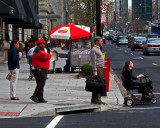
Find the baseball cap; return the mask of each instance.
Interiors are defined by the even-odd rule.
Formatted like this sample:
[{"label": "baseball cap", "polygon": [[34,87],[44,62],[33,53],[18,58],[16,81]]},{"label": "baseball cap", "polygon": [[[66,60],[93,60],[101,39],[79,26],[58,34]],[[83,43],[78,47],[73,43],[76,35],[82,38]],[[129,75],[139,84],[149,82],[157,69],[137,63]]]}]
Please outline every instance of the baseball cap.
[{"label": "baseball cap", "polygon": [[42,39],[41,39],[37,41],[37,44],[42,44],[46,42]]}]

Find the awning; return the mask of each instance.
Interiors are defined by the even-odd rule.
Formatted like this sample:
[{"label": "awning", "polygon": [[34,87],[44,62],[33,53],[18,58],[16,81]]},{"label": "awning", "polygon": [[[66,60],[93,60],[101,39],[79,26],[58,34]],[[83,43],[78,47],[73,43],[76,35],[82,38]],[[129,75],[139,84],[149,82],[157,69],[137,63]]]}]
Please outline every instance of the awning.
[{"label": "awning", "polygon": [[25,24],[23,23],[27,24],[31,24],[32,22],[32,18],[26,15],[26,13],[21,0],[0,0],[11,6],[15,9],[15,15],[13,16],[4,16],[2,17],[3,19],[6,24]]},{"label": "awning", "polygon": [[0,17],[3,16],[13,16],[15,13],[15,9],[12,7],[8,5],[4,2],[0,0]]},{"label": "awning", "polygon": [[40,23],[39,22],[37,15],[37,14],[33,5],[32,0],[22,0],[22,3],[26,12],[27,16],[31,17],[33,21],[32,24],[16,24],[13,26],[18,27],[22,27],[24,29],[35,29],[42,28],[42,24]]}]

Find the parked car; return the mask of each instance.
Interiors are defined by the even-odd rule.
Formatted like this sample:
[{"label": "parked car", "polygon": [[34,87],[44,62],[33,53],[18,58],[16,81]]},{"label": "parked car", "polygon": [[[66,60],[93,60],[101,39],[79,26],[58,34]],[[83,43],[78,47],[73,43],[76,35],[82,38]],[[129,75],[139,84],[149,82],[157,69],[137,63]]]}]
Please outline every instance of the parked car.
[{"label": "parked car", "polygon": [[128,44],[128,40],[127,36],[118,36],[117,41],[117,46],[122,45],[127,45]]},{"label": "parked car", "polygon": [[130,48],[131,46],[131,51],[135,51],[135,49],[143,49],[143,45],[146,41],[146,37],[134,37],[132,41],[131,40]]},{"label": "parked car", "polygon": [[115,43],[117,43],[117,36],[113,36],[112,40],[112,44]]},{"label": "parked car", "polygon": [[148,40],[144,43],[143,50],[143,55],[148,55],[150,53],[160,53],[160,38],[151,38],[147,39]]}]

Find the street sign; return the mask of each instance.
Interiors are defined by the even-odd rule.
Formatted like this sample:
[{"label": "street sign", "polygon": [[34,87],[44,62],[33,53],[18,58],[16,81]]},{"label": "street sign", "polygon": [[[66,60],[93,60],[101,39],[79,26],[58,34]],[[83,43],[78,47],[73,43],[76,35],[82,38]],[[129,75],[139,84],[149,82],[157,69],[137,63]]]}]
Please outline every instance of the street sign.
[{"label": "street sign", "polygon": [[106,23],[106,13],[102,13],[101,16],[101,23]]}]

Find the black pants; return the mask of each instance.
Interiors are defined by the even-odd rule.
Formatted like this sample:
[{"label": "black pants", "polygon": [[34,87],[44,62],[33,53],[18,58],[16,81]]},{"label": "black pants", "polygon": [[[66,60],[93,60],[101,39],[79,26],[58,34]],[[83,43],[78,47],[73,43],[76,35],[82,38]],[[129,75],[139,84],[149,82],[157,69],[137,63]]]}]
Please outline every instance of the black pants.
[{"label": "black pants", "polygon": [[43,96],[44,88],[46,80],[46,76],[47,70],[36,68],[34,69],[36,70],[32,70],[32,72],[36,80],[36,88],[33,95],[35,97],[39,99],[37,100],[43,100],[44,99]]},{"label": "black pants", "polygon": [[141,88],[142,97],[143,97],[148,94],[148,92],[144,84],[139,82],[132,82],[132,87],[136,86],[140,87],[137,89],[139,90],[139,88]]}]

